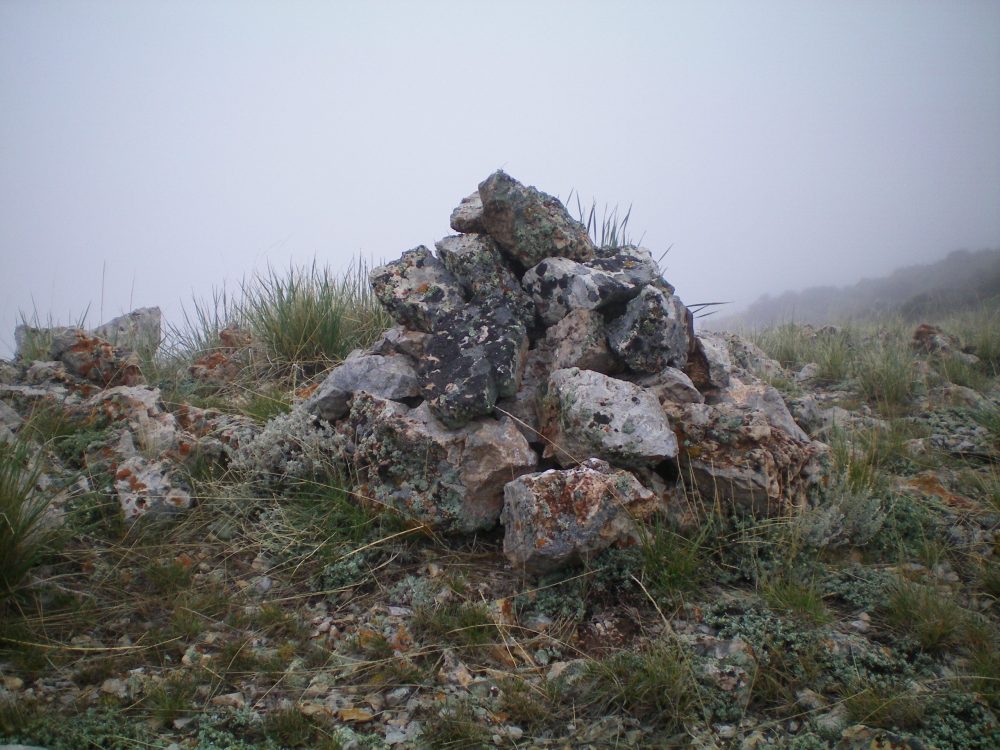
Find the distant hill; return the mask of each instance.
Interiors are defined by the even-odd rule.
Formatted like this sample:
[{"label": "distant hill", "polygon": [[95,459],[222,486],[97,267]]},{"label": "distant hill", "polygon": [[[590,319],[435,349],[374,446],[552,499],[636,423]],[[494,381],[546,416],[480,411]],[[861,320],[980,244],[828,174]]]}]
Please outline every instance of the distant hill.
[{"label": "distant hill", "polygon": [[886,315],[899,315],[910,321],[933,314],[968,309],[989,302],[1000,303],[1000,248],[976,251],[958,250],[936,263],[901,268],[884,277],[862,280],[850,287],[818,286],[795,292],[789,291],[777,296],[763,295],[741,313],[710,318],[704,322],[706,328],[723,329],[763,327],[788,322],[819,324],[849,320],[861,320]]}]

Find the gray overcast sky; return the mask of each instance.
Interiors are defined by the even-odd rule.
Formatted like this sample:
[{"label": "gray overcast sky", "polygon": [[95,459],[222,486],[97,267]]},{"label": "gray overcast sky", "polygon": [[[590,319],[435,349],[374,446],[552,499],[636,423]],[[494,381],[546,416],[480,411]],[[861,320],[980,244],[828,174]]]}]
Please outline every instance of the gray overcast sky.
[{"label": "gray overcast sky", "polygon": [[157,305],[175,322],[181,306],[257,269],[320,261],[339,271],[358,253],[384,260],[448,234],[449,212],[478,182],[500,166],[521,181],[564,198],[571,188],[602,203],[633,204],[632,225],[656,256],[672,244],[664,273],[687,303],[724,299],[746,305],[761,293],[819,284],[844,284],[906,264],[935,260],[953,249],[1000,247],[1000,1],[725,2],[197,2],[0,0],[0,355],[8,354],[19,309],[68,323],[90,306],[89,325],[138,306]]}]

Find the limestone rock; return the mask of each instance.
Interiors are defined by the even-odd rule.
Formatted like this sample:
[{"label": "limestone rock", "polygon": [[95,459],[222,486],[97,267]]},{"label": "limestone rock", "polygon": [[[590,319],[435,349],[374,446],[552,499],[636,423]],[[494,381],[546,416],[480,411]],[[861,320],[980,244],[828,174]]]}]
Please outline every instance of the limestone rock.
[{"label": "limestone rock", "polygon": [[547,439],[546,456],[553,456],[560,465],[566,466],[591,457],[598,457],[626,467],[648,466],[676,456],[678,451],[677,439],[655,395],[640,386],[591,371],[572,368],[556,371],[550,376],[543,409],[542,431]]},{"label": "limestone rock", "polygon": [[371,353],[375,354],[386,355],[398,354],[407,356],[414,360],[419,360],[423,355],[424,346],[429,334],[421,331],[413,331],[397,325],[383,332],[382,336],[371,346]]},{"label": "limestone rock", "polygon": [[707,387],[713,389],[720,389],[728,386],[733,367],[733,363],[726,340],[720,336],[707,333],[697,336],[696,342],[698,347],[704,356],[707,369]]},{"label": "limestone rock", "polygon": [[614,470],[604,461],[590,459],[576,468],[529,474],[505,484],[502,522],[504,526],[504,553],[516,569],[532,572],[545,572],[579,560],[585,560],[613,544],[627,540],[635,533],[634,518],[644,517],[655,509],[657,502],[655,495],[641,485],[628,471]]},{"label": "limestone rock", "polygon": [[606,327],[602,316],[598,313],[588,310],[575,310],[547,330],[545,338],[540,345],[551,352],[551,370],[574,367],[609,374],[621,369],[619,362],[608,347]]},{"label": "limestone rock", "polygon": [[460,205],[454,209],[450,217],[450,226],[454,231],[464,233],[483,233],[485,229],[482,219],[483,211],[483,205],[478,191],[462,199]]},{"label": "limestone rock", "polygon": [[457,430],[449,430],[437,420],[426,403],[413,410],[402,404],[361,392],[353,399],[350,418],[355,444],[353,461],[362,489],[376,500],[398,510],[411,519],[439,530],[450,532],[469,532],[488,529],[496,525],[501,509],[504,484],[536,467],[537,457],[511,419],[484,418]]},{"label": "limestone rock", "polygon": [[184,473],[177,464],[164,460],[151,461],[139,456],[134,456],[119,464],[115,475],[114,486],[127,522],[143,516],[172,514],[190,508],[193,502]]},{"label": "limestone rock", "polygon": [[739,379],[733,378],[728,388],[723,391],[720,397],[722,401],[732,403],[745,410],[760,412],[772,427],[782,430],[794,439],[805,442],[809,440],[808,436],[795,421],[780,393],[773,387],[761,381],[743,382]]},{"label": "limestone rock", "polygon": [[534,324],[535,305],[522,288],[520,283],[494,242],[488,235],[466,234],[446,237],[436,243],[435,247],[444,266],[456,277],[468,296],[474,303],[483,307],[506,305],[527,328]]},{"label": "limestone rock", "polygon": [[512,418],[525,438],[530,443],[540,442],[541,437],[539,414],[540,399],[548,381],[548,376],[552,369],[552,354],[547,348],[537,348],[527,351],[520,386],[513,396],[498,400],[495,412]]},{"label": "limestone rock", "polygon": [[161,312],[159,307],[148,307],[138,309],[113,319],[93,329],[92,334],[116,346],[133,351],[154,352],[161,342]]},{"label": "limestone rock", "polygon": [[103,339],[90,335],[81,329],[68,329],[53,335],[49,354],[51,358],[63,362],[70,374],[104,386],[127,385],[136,385],[144,382],[138,357],[132,352],[116,348]]},{"label": "limestone rock", "polygon": [[462,307],[465,303],[461,287],[457,280],[425,246],[404,252],[399,260],[374,269],[370,273],[371,286],[376,296],[396,321],[404,326],[429,333],[435,330],[441,317]]},{"label": "limestone rock", "polygon": [[449,427],[457,428],[480,416],[491,414],[498,399],[513,396],[518,389],[528,344],[527,333],[522,324],[507,307],[485,308],[469,305],[438,318],[439,325],[425,343],[423,356],[418,367],[421,391],[436,417]]},{"label": "limestone rock", "polygon": [[693,323],[690,313],[677,296],[668,294],[653,286],[646,286],[639,295],[629,302],[624,314],[608,325],[608,341],[611,348],[625,363],[629,368],[639,373],[656,373],[667,367],[683,368],[687,361],[693,333]]},{"label": "limestone rock", "polygon": [[140,449],[151,455],[157,455],[176,448],[178,439],[178,426],[175,417],[163,407],[159,389],[140,386],[118,386],[98,392],[81,405],[85,413],[99,414],[112,423],[125,423],[137,442]]},{"label": "limestone rock", "polygon": [[531,296],[545,324],[552,325],[573,310],[592,310],[617,302],[625,302],[637,296],[643,288],[659,278],[659,271],[648,250],[635,247],[622,247],[606,255],[581,263],[562,257],[545,259],[527,271],[522,280],[523,287]]},{"label": "limestone rock", "polygon": [[350,399],[356,391],[362,390],[380,397],[397,401],[420,396],[420,391],[416,371],[408,359],[399,355],[389,356],[370,354],[349,357],[332,371],[313,394],[305,402],[303,406],[309,413],[331,422],[341,418],[348,412]]},{"label": "limestone rock", "polygon": [[706,400],[689,377],[682,371],[672,367],[668,367],[654,375],[646,376],[638,380],[637,384],[647,389],[657,396],[660,403],[664,408],[691,403],[702,403]]},{"label": "limestone rock", "polygon": [[558,199],[541,192],[532,187],[526,187],[501,171],[497,171],[478,186],[483,208],[482,223],[486,231],[498,244],[500,248],[526,268],[534,266],[546,257],[557,256],[583,261],[594,257],[595,249],[584,226],[572,218]]},{"label": "limestone rock", "polygon": [[692,478],[704,501],[709,504],[718,501],[759,517],[789,513],[804,508],[810,493],[826,483],[829,475],[829,447],[821,443],[800,440],[781,429],[773,427],[764,413],[732,402],[715,404],[689,404],[684,409],[679,427],[683,448],[679,454],[682,476]]}]

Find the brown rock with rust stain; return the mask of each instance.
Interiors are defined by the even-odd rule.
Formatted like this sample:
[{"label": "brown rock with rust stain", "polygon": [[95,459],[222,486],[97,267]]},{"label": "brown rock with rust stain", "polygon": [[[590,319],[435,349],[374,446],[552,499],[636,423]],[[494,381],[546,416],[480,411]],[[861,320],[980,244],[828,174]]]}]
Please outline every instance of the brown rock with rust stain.
[{"label": "brown rock with rust stain", "polygon": [[515,567],[531,572],[545,572],[590,557],[615,543],[628,540],[636,534],[634,519],[646,517],[659,506],[656,495],[642,486],[630,472],[612,469],[608,463],[597,459],[589,459],[573,469],[548,471],[525,475],[506,484],[504,490],[504,505],[501,520],[505,527],[504,553]]},{"label": "brown rock with rust stain", "polygon": [[121,385],[132,386],[142,384],[145,380],[141,372],[139,358],[135,353],[117,348],[105,340],[89,334],[81,329],[66,329],[55,334],[51,342],[50,355],[53,360],[61,361],[71,374],[106,387]]}]

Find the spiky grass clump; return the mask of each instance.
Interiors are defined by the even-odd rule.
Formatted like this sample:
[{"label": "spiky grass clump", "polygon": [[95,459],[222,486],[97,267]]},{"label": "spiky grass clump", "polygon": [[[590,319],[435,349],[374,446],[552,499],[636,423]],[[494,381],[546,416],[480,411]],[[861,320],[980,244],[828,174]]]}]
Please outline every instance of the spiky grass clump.
[{"label": "spiky grass clump", "polygon": [[40,474],[40,466],[32,458],[28,446],[21,442],[0,443],[0,603],[17,592],[22,586],[30,569],[36,565],[47,551],[55,537],[53,531],[47,526],[45,517],[50,501],[49,497],[37,491],[36,487]]}]

